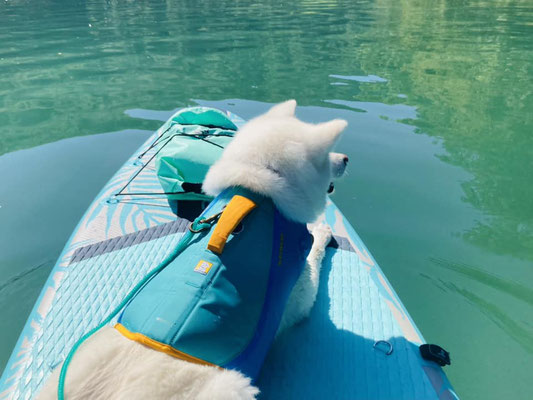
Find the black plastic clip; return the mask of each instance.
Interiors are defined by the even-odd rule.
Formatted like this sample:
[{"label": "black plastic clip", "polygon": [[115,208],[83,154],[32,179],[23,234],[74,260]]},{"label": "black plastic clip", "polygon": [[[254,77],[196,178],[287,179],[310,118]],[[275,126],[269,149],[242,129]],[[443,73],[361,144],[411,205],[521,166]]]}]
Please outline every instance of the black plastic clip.
[{"label": "black plastic clip", "polygon": [[449,365],[451,364],[449,352],[448,352],[439,346],[434,344],[422,344],[419,348],[422,358],[426,360],[437,362],[436,363],[441,366]]}]

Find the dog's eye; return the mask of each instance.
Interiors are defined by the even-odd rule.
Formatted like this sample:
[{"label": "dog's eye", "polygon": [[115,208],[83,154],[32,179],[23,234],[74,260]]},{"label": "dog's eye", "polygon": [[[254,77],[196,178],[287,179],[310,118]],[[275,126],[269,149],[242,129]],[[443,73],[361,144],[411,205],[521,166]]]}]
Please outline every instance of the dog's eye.
[{"label": "dog's eye", "polygon": [[329,194],[331,194],[334,190],[334,185],[332,181],[329,185],[327,192]]}]

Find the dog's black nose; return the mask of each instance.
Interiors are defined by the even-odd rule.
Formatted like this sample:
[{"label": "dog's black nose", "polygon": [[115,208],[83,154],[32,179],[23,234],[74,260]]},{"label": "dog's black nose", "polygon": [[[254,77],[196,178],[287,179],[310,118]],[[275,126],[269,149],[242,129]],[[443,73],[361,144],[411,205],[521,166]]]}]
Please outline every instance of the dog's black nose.
[{"label": "dog's black nose", "polygon": [[349,158],[346,156],[344,156],[343,159],[344,164],[346,165],[348,164]]}]

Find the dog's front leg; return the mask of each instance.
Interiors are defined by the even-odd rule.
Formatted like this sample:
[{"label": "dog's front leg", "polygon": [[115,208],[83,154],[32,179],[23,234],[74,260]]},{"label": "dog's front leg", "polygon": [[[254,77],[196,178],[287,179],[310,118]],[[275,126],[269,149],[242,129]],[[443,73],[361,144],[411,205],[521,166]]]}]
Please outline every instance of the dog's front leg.
[{"label": "dog's front leg", "polygon": [[318,291],[320,271],[327,247],[332,235],[331,228],[325,224],[319,224],[314,226],[312,230],[313,240],[313,245],[307,258],[305,267],[295,285],[291,293],[286,307],[284,311],[278,332],[278,334],[286,328],[299,322],[306,317],[308,317],[315,302]]}]

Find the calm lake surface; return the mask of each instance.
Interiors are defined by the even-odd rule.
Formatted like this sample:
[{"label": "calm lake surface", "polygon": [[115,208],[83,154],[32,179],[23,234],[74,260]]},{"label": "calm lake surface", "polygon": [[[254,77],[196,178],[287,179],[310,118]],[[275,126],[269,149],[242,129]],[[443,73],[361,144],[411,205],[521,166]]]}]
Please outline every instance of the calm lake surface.
[{"label": "calm lake surface", "polygon": [[445,370],[462,399],[532,399],[533,325],[533,7],[532,1],[379,0],[375,1],[155,1],[0,1],[0,305],[0,371],[5,363],[46,277],[79,218],[107,179],[175,108],[198,104],[224,108],[248,118],[266,110],[270,104],[294,97],[299,102],[298,117],[312,122],[344,117],[350,125],[338,148],[351,158],[349,176],[338,184],[334,199],[357,230],[381,266],[428,342],[438,343],[451,352],[453,364]]}]

